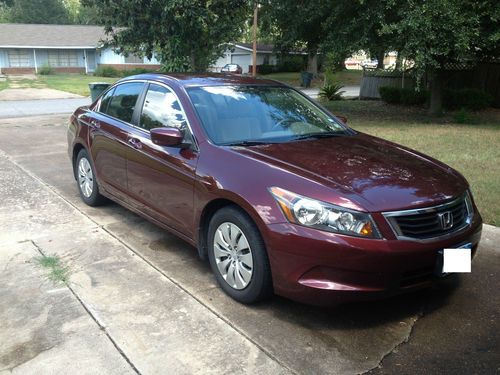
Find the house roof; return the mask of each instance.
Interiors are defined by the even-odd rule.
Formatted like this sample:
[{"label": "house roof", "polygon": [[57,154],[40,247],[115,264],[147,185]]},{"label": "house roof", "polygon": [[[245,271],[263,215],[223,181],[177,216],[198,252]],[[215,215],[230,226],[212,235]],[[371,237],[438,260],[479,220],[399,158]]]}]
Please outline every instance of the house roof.
[{"label": "house roof", "polygon": [[[275,47],[271,44],[265,44],[257,43],[257,52],[262,53],[272,53],[274,48]],[[251,43],[241,43],[237,42],[239,43],[234,43],[234,46],[245,50],[252,51],[253,49],[253,44]]]},{"label": "house roof", "polygon": [[63,25],[41,24],[11,24],[7,23],[3,24],[0,23],[0,47],[29,48],[97,48],[106,37],[103,27],[99,26],[79,25]]}]

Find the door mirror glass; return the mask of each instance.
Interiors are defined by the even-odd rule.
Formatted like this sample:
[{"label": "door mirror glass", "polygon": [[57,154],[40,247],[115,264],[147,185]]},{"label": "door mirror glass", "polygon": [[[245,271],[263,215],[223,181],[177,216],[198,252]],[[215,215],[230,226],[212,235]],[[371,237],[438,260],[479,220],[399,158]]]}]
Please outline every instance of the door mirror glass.
[{"label": "door mirror glass", "polygon": [[154,128],[150,130],[151,139],[154,144],[161,146],[171,146],[169,147],[181,146],[183,143],[183,137],[182,133],[178,128],[168,127],[163,127],[159,128]]}]

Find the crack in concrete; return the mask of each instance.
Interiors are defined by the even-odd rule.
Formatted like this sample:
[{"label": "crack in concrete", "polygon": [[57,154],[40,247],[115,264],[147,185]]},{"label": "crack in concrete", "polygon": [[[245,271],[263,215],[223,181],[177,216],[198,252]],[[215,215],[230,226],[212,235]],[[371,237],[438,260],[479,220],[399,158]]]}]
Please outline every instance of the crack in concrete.
[{"label": "crack in concrete", "polygon": [[420,310],[411,324],[410,329],[408,333],[400,342],[395,345],[388,351],[384,354],[382,356],[378,362],[377,365],[359,374],[368,374],[373,370],[380,367],[385,359],[396,352],[398,349],[410,341],[412,335],[416,324],[425,315],[426,303],[421,306]]},{"label": "crack in concrete", "polygon": [[[92,312],[82,299],[81,299],[68,282],[64,281],[65,285],[91,318],[97,325],[101,331],[103,331],[115,348],[119,353],[125,360],[134,371],[139,375],[141,375],[140,371],[137,368],[120,347],[107,330],[104,324],[102,324]],[[41,247],[33,240],[29,240],[32,244],[42,256],[46,256]]]},{"label": "crack in concrete", "polygon": [[[137,256],[148,265],[173,284],[192,298],[243,337],[254,345],[271,359],[294,375],[299,375],[298,372],[290,367],[266,348],[252,338],[244,331],[235,325],[184,287],[176,280],[165,273],[158,267],[144,257],[143,255],[95,220],[91,217],[82,211],[74,204],[68,200],[54,187],[50,185],[18,163],[2,150],[0,150],[0,156],[4,157],[27,175],[32,178],[57,196],[63,201],[97,226]],[[67,284],[69,289],[96,323],[102,329],[119,352],[138,374],[141,374],[135,367],[125,354],[119,347],[111,336],[106,330],[104,326],[97,320],[85,304],[78,296],[71,287]],[[41,249],[32,241],[31,241],[39,250],[42,255]]]}]

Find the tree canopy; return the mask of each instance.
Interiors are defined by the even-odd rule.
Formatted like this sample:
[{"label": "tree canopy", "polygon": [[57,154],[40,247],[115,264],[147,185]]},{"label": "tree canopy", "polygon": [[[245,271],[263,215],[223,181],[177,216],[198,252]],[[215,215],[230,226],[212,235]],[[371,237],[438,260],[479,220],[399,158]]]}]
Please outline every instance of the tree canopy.
[{"label": "tree canopy", "polygon": [[126,53],[131,52],[149,57],[156,53],[167,69],[172,71],[181,70],[203,71],[221,55],[227,47],[227,43],[238,39],[242,32],[243,27],[250,10],[249,1],[241,0],[139,0],[134,1],[120,0],[82,0],[84,6],[93,6],[97,11],[98,21],[104,25],[107,31],[112,38],[112,44],[119,50]]},{"label": "tree canopy", "polygon": [[72,23],[70,15],[64,4],[59,0],[5,0],[0,2],[0,19],[2,22],[21,23],[54,24],[65,24]]}]

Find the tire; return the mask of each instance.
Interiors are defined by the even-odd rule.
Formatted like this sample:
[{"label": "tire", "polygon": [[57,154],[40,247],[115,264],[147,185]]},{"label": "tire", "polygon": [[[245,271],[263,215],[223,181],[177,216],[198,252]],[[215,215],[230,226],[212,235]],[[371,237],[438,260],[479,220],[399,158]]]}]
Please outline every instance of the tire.
[{"label": "tire", "polygon": [[237,301],[246,304],[254,303],[265,299],[272,295],[272,277],[266,249],[259,231],[252,219],[243,211],[235,206],[227,206],[216,212],[210,221],[208,231],[208,255],[211,268],[218,283],[225,293]]},{"label": "tire", "polygon": [[107,199],[99,193],[99,189],[96,178],[95,170],[86,150],[82,149],[78,154],[74,168],[75,168],[75,174],[78,188],[81,199],[89,206],[99,206],[106,203]]}]

